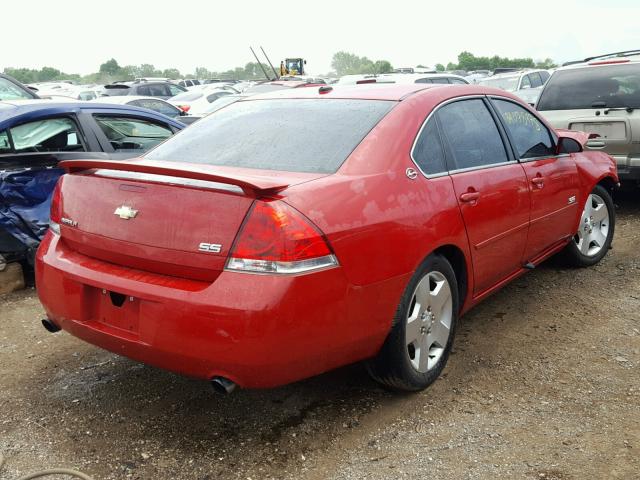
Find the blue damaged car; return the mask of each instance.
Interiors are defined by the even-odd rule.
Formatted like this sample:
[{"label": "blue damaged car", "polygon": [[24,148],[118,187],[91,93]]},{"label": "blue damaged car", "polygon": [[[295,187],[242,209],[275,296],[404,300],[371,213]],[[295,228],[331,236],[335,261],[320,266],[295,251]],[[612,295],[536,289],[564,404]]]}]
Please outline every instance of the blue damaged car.
[{"label": "blue damaged car", "polygon": [[131,106],[84,102],[60,102],[43,100],[0,101],[0,264],[16,261],[22,262],[27,268],[33,265],[35,251],[48,227],[51,194],[58,179],[63,172],[55,166],[59,161],[70,159],[124,159],[138,156],[185,127],[182,123],[150,110]]}]

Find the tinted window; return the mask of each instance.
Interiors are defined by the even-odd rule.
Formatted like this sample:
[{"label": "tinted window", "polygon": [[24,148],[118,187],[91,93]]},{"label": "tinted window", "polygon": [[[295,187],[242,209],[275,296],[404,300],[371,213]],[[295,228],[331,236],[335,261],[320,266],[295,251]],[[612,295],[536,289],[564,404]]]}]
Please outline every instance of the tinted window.
[{"label": "tinted window", "polygon": [[432,83],[437,84],[448,84],[450,83],[448,78],[438,77],[436,78],[432,78]]},{"label": "tinted window", "polygon": [[171,117],[175,117],[180,115],[180,110],[168,103],[160,100],[148,99],[138,99],[128,103],[131,105],[149,109],[163,114]]},{"label": "tinted window", "polygon": [[540,76],[543,83],[543,84],[548,80],[550,76],[549,72],[545,71],[540,71],[542,72],[538,72]]},{"label": "tinted window", "polygon": [[437,123],[435,119],[431,119],[422,130],[416,142],[413,152],[413,158],[420,168],[425,174],[430,175],[445,172],[446,168],[445,159],[440,138],[438,131]]},{"label": "tinted window", "polygon": [[467,84],[469,83],[463,80],[458,78],[452,78],[454,77],[450,78],[449,79],[452,84]]},{"label": "tinted window", "polygon": [[364,137],[395,104],[395,102],[362,100],[322,99],[274,99],[237,102],[217,111],[192,125],[179,135],[147,154],[148,159],[178,161],[273,170],[328,173],[335,172]]},{"label": "tinted window", "polygon": [[432,83],[431,79],[427,78],[416,79],[415,83]]},{"label": "tinted window", "polygon": [[532,85],[531,80],[529,75],[525,75],[522,79],[521,84],[519,88],[522,89],[527,88],[531,88]]},{"label": "tinted window", "polygon": [[556,71],[547,82],[537,107],[538,110],[591,109],[595,103],[598,107],[625,107],[640,108],[640,64],[629,64],[625,65],[611,65],[595,67],[580,68]]},{"label": "tinted window", "polygon": [[508,158],[498,129],[489,111],[481,99],[471,99],[452,103],[444,106],[438,112],[442,128],[453,153],[454,169],[462,169],[506,162]]},{"label": "tinted window", "polygon": [[494,104],[511,136],[512,140],[520,158],[529,158],[554,155],[555,154],[553,141],[547,128],[532,114],[524,108],[509,101],[497,100],[493,100]]},{"label": "tinted window", "polygon": [[533,88],[540,87],[543,83],[538,72],[537,72],[529,74],[529,75],[531,82],[531,87]]},{"label": "tinted window", "polygon": [[168,84],[167,86],[169,91],[168,95],[170,96],[174,96],[186,91],[186,89],[174,84]]},{"label": "tinted window", "polygon": [[149,85],[142,85],[138,87],[137,92],[139,95],[146,96],[153,96],[157,97],[166,96],[171,96],[168,90],[165,85],[161,84],[151,84]]},{"label": "tinted window", "polygon": [[68,118],[52,118],[26,123],[9,129],[9,133],[16,153],[41,152],[85,151],[80,139],[80,135],[76,126],[75,122]]},{"label": "tinted window", "polygon": [[153,122],[132,117],[120,116],[106,116],[96,115],[94,118],[111,144],[115,151],[145,151],[155,146],[173,134],[173,132],[165,125],[161,125]]}]

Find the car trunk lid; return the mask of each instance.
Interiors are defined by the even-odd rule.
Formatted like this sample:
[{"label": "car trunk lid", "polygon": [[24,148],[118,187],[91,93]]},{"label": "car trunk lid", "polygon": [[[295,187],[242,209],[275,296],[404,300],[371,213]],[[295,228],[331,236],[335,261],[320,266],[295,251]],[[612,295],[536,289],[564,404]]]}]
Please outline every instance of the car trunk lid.
[{"label": "car trunk lid", "polygon": [[272,196],[293,184],[316,178],[322,175],[256,171],[168,162],[133,161],[125,162],[84,160],[62,162],[61,167],[72,174],[66,175],[61,187],[62,209],[61,235],[67,245],[80,253],[112,263],[157,273],[212,282],[223,268],[236,235],[254,199]]}]

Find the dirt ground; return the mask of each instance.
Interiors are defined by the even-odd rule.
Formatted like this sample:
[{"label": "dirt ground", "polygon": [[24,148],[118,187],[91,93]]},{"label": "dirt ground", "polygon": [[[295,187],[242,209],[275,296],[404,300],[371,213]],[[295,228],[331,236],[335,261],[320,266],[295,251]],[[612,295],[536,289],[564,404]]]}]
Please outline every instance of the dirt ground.
[{"label": "dirt ground", "polygon": [[409,395],[390,394],[371,382],[360,364],[278,389],[263,391],[237,391],[229,397],[216,396],[207,384],[132,362],[79,341],[65,333],[50,335],[39,325],[42,312],[33,289],[0,297],[0,451],[7,457],[0,478],[9,479],[46,467],[75,467],[99,479],[378,479],[401,478],[459,479],[640,479],[640,191],[616,197],[620,206],[614,248],[602,263],[592,269],[568,270],[552,260],[518,280],[463,317],[453,353],[441,379],[425,392]]}]

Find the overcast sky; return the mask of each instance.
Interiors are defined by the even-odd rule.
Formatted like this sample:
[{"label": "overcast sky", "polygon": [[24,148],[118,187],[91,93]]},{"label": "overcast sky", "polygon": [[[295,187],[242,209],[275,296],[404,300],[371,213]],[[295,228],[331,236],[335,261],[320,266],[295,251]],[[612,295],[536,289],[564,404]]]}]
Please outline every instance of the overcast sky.
[{"label": "overcast sky", "polygon": [[3,17],[0,38],[5,46],[0,57],[0,68],[53,66],[69,73],[85,74],[97,71],[101,63],[113,57],[120,65],[150,63],[161,69],[174,67],[187,74],[199,65],[215,71],[226,70],[253,60],[248,46],[263,46],[275,64],[286,57],[304,57],[310,74],[329,72],[332,54],[342,49],[374,60],[387,59],[396,67],[453,62],[461,50],[468,50],[476,55],[543,58],[550,57],[559,62],[610,52],[640,47],[640,0],[538,0],[531,2],[479,0],[429,1],[390,0],[380,1],[320,0],[316,2],[280,0],[274,1],[137,0],[118,2],[99,0],[30,0],[28,17]]}]

